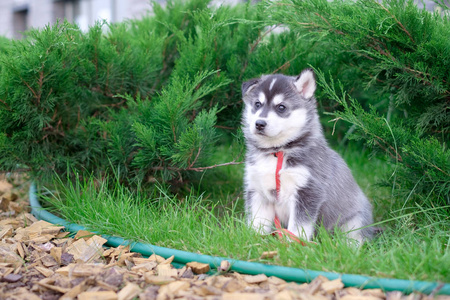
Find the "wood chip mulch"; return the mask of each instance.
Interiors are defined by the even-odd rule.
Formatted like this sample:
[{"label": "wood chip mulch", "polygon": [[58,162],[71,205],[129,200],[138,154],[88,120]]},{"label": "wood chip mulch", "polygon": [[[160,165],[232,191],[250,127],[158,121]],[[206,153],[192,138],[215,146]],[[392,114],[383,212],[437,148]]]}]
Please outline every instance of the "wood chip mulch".
[{"label": "wood chip mulch", "polygon": [[[176,299],[241,299],[245,300],[282,299],[320,300],[325,299],[355,300],[404,299],[432,299],[432,297],[419,294],[404,295],[399,292],[385,293],[379,289],[362,290],[355,288],[345,288],[340,279],[330,281],[320,276],[308,284],[289,283],[281,279],[264,275],[245,275],[228,271],[229,265],[228,261],[223,261],[220,267],[221,273],[210,275],[203,274],[209,271],[209,265],[196,262],[190,263],[180,269],[175,269],[172,264],[174,257],[166,259],[156,254],[144,259],[139,253],[130,252],[128,247],[107,248],[103,246],[106,240],[98,235],[85,231],[80,231],[73,237],[69,237],[62,227],[38,220],[27,212],[27,196],[18,196],[9,183],[0,180],[0,299],[21,299],[25,300],[44,299],[77,299],[81,300],[106,299],[130,300],[135,299],[155,299],[159,300]],[[449,296],[435,296],[434,299],[450,300]]]}]

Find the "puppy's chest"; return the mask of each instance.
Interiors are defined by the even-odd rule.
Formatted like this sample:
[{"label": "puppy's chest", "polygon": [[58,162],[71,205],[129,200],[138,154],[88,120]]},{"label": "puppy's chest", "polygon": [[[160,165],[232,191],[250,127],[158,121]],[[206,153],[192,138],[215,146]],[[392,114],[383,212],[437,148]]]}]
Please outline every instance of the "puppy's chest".
[{"label": "puppy's chest", "polygon": [[[276,189],[276,174],[278,158],[273,155],[269,155],[259,155],[256,160],[256,163],[252,165],[248,165],[246,175],[249,189],[253,190],[264,197],[268,201],[273,202],[277,200]],[[279,197],[278,201],[282,202],[287,201],[296,195],[299,188],[306,186],[310,175],[309,169],[302,165],[291,166],[287,166],[286,161],[289,158],[285,156],[281,163],[281,167],[279,171],[280,185]]]}]

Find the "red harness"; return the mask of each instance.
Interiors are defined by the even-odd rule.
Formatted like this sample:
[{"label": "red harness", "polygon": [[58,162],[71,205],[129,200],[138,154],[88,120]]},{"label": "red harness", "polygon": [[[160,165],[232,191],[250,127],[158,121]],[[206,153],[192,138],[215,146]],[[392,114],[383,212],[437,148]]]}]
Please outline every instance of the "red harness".
[{"label": "red harness", "polygon": [[[277,230],[273,232],[273,234],[278,236],[280,239],[285,235],[295,242],[299,243],[303,246],[307,245],[302,241],[294,234],[292,232],[281,226],[281,223],[277,215],[275,213],[274,223]],[[273,154],[277,157],[277,163],[275,176],[276,188],[276,197],[277,201],[279,200],[280,186],[281,186],[280,179],[280,175],[279,173],[282,167],[284,156],[284,152],[280,151]]]}]

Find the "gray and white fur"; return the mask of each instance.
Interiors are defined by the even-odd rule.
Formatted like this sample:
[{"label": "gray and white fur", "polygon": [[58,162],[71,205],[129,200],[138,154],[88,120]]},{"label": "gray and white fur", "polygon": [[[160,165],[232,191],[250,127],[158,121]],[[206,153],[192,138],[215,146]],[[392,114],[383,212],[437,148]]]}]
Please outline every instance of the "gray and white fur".
[{"label": "gray and white fur", "polygon": [[[297,77],[278,75],[265,75],[260,78],[247,81],[242,86],[242,93],[245,106],[243,114],[243,128],[247,147],[245,173],[245,196],[249,225],[262,233],[271,233],[275,214],[287,229],[299,237],[309,240],[315,235],[315,226],[321,223],[331,233],[337,226],[350,237],[360,242],[371,237],[373,233],[372,227],[358,229],[373,223],[371,205],[357,184],[343,159],[329,147],[323,133],[316,107],[317,103],[314,97],[316,86],[315,76],[311,69],[306,69]],[[276,193],[275,174],[277,159],[273,154],[283,150],[284,159],[280,175],[280,189],[278,200]]]}]

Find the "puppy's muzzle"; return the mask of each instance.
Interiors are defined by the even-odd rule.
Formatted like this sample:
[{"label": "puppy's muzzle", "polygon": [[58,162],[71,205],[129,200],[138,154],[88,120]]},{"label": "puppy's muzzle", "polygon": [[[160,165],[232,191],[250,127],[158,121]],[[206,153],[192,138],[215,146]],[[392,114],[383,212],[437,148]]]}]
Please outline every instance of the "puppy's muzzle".
[{"label": "puppy's muzzle", "polygon": [[266,121],[262,120],[258,120],[255,122],[255,126],[258,131],[262,132],[265,128],[267,124]]}]

